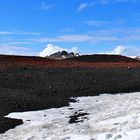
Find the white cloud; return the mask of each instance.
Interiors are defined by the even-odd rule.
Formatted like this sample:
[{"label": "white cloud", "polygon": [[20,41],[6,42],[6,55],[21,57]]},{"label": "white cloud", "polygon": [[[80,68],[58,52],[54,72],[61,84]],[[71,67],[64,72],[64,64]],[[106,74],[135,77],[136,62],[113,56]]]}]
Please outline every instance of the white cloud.
[{"label": "white cloud", "polygon": [[86,8],[92,7],[98,5],[104,5],[111,4],[122,3],[131,2],[135,2],[138,0],[95,0],[97,1],[85,2],[81,3],[77,9],[78,13],[79,12],[85,9]]},{"label": "white cloud", "polygon": [[106,4],[119,3],[124,3],[129,1],[133,2],[135,0],[96,0],[98,1],[84,2],[79,5],[79,6],[77,10],[79,12],[85,9],[85,8],[94,6],[100,4],[105,5]]},{"label": "white cloud", "polygon": [[120,45],[116,47],[111,51],[110,51],[99,53],[100,54],[105,54],[116,55],[120,55],[124,54],[125,51],[126,53],[126,47],[121,45]]},{"label": "white cloud", "polygon": [[57,46],[56,46],[52,44],[48,44],[46,48],[42,51],[39,53],[39,56],[43,57],[48,56],[59,51],[63,51],[64,49],[64,48]]},{"label": "white cloud", "polygon": [[77,11],[79,12],[86,8],[88,5],[88,3],[81,3],[78,8]]},{"label": "white cloud", "polygon": [[112,51],[107,54],[110,54],[120,55],[125,51],[125,47],[120,45],[118,46]]},{"label": "white cloud", "polygon": [[88,41],[92,39],[93,39],[93,37],[88,35],[82,34],[73,34],[69,35],[63,35],[58,38],[61,40],[67,42],[81,42]]},{"label": "white cloud", "polygon": [[68,51],[76,53],[78,52],[78,48],[77,47],[73,47]]},{"label": "white cloud", "polygon": [[48,44],[44,50],[39,53],[39,56],[42,57],[48,56],[59,51],[63,51],[64,50],[70,52],[74,52],[74,53],[78,52],[78,48],[76,47],[74,47],[70,49],[62,48],[62,47],[51,44]]},{"label": "white cloud", "polygon": [[54,5],[56,4],[46,4],[45,2],[41,2],[41,6],[37,9],[42,10],[46,10],[46,11],[51,9],[56,6]]},{"label": "white cloud", "polygon": [[5,44],[10,45],[21,45],[34,44],[34,42],[21,41],[15,41],[11,42],[8,42]]},{"label": "white cloud", "polygon": [[[93,1],[85,3],[85,5],[86,3],[86,7],[84,7],[84,5],[83,6],[84,8],[82,9],[86,8],[87,7],[95,6],[101,4],[102,5],[111,4],[122,3],[131,2],[135,2],[138,0],[95,0],[97,1]],[[81,4],[79,7],[79,9],[81,5],[82,8],[82,6]],[[83,4],[84,4],[83,2],[82,5]]]},{"label": "white cloud", "polygon": [[135,46],[128,45],[124,46],[122,45],[120,45],[116,47],[111,51],[100,53],[101,54],[110,54],[119,55],[123,55],[134,58],[137,56],[140,56],[140,48]]},{"label": "white cloud", "polygon": [[0,31],[0,35],[10,35],[11,33],[12,32],[4,31]]},{"label": "white cloud", "polygon": [[[132,43],[132,41],[140,41],[140,27],[136,27],[134,28],[115,28],[100,30],[90,30],[89,32],[85,33],[78,34],[74,33],[69,34],[65,33],[59,36],[49,37],[49,36],[38,38],[31,40],[34,42],[53,43],[57,42],[61,43],[63,42],[74,43],[79,42],[96,43],[101,43],[108,42],[112,43],[115,42],[121,44],[128,43]],[[90,21],[87,23],[96,26],[100,26],[104,24],[110,24],[110,23],[106,21],[107,22]]]},{"label": "white cloud", "polygon": [[11,32],[11,34],[26,35],[32,35],[36,36],[42,34],[38,32],[32,32],[20,31],[14,31],[16,32]]},{"label": "white cloud", "polygon": [[68,43],[75,42],[91,42],[89,43],[104,42],[109,41],[109,42],[113,41],[117,41],[118,39],[118,38],[110,36],[96,36],[85,34],[69,34],[67,35],[63,35],[56,37],[52,38],[46,37],[34,40],[34,41],[41,42],[47,42],[45,43],[52,42],[62,42],[60,43],[65,42],[70,42]]},{"label": "white cloud", "polygon": [[39,35],[41,34],[37,32],[33,32],[19,31],[0,31],[0,35],[32,35],[37,36],[35,35]]},{"label": "white cloud", "polygon": [[71,34],[69,35],[63,35],[56,37],[51,38],[47,37],[41,38],[36,40],[36,41],[41,42],[81,42],[85,41],[90,40],[91,37],[87,35],[79,34]]},{"label": "white cloud", "polygon": [[117,3],[124,3],[130,1],[130,2],[134,2],[134,0],[100,0],[98,1],[100,4],[104,4]]},{"label": "white cloud", "polygon": [[24,47],[11,46],[7,45],[0,45],[0,54],[9,55],[23,55],[28,56],[33,55],[31,56],[36,55],[37,55],[37,53],[28,48]]}]

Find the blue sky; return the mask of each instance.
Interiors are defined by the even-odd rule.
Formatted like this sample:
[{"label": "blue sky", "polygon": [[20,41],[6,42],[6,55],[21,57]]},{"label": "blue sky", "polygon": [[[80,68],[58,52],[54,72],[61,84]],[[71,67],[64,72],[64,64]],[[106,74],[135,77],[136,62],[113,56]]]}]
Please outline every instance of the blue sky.
[{"label": "blue sky", "polygon": [[65,49],[69,51],[77,51],[82,54],[91,53],[111,53],[135,56],[140,54],[140,0],[0,0],[0,53],[3,54],[30,55],[38,55],[42,52],[47,55],[47,51],[52,52],[57,51],[60,49]]}]

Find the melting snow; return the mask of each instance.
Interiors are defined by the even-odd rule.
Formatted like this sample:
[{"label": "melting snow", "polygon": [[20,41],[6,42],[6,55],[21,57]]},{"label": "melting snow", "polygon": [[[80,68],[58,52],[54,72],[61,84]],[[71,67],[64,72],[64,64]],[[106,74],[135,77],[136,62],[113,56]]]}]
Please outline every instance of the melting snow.
[{"label": "melting snow", "polygon": [[[106,94],[98,96],[90,97],[81,97],[77,98],[78,102],[74,103],[70,103],[69,107],[56,108],[39,111],[26,112],[20,113],[12,113],[7,116],[13,118],[23,119],[24,124],[8,131],[5,133],[0,135],[0,140],[139,140],[140,138],[140,92],[136,93],[122,94],[112,95]],[[87,115],[79,116],[78,118],[80,121],[76,123],[69,123],[70,118],[69,117],[74,115],[76,111],[77,112],[83,112]]]}]

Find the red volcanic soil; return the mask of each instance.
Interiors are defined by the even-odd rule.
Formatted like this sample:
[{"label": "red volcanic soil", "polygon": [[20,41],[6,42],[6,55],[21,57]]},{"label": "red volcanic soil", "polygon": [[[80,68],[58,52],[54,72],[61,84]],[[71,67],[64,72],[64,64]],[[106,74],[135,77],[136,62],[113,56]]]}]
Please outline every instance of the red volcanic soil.
[{"label": "red volcanic soil", "polygon": [[121,68],[136,67],[140,67],[140,61],[123,56],[118,55],[89,55],[81,56],[69,59],[61,60],[53,60],[48,58],[34,57],[17,56],[13,56],[1,55],[0,58],[0,68],[12,67],[19,66],[35,66],[39,67],[56,68],[68,68],[75,67],[100,68]]}]

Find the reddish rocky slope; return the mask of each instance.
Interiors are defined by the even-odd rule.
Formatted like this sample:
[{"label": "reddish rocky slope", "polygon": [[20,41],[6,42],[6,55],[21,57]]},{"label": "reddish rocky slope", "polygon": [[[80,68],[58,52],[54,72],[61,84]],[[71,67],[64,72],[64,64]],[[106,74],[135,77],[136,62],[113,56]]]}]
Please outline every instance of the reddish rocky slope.
[{"label": "reddish rocky slope", "polygon": [[112,55],[93,55],[81,56],[69,59],[61,60],[54,60],[46,58],[36,57],[15,56],[10,56],[2,55],[0,57],[0,68],[12,67],[19,66],[34,66],[56,68],[81,67],[98,68],[121,67],[126,67],[124,68],[133,67],[140,67],[140,61],[137,61],[137,60],[122,56]]}]

